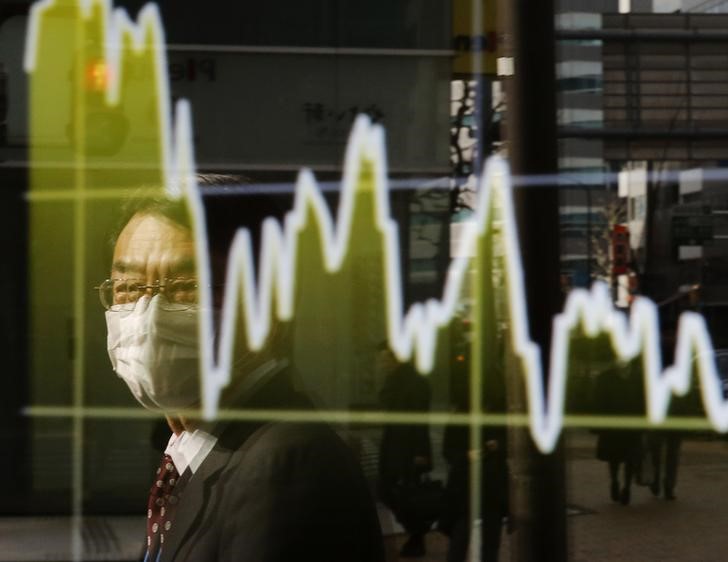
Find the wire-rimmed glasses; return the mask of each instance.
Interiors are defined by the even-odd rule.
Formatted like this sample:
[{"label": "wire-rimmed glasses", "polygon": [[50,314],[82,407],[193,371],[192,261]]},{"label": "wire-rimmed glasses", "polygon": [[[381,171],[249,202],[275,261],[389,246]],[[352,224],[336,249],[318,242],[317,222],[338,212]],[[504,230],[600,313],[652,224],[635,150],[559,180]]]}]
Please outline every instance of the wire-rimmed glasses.
[{"label": "wire-rimmed glasses", "polygon": [[129,311],[133,310],[138,300],[143,296],[153,296],[157,294],[161,296],[159,306],[165,310],[186,310],[198,304],[198,284],[196,278],[172,278],[153,282],[151,285],[145,279],[107,279],[94,289],[98,291],[100,302],[105,309],[111,311]]}]

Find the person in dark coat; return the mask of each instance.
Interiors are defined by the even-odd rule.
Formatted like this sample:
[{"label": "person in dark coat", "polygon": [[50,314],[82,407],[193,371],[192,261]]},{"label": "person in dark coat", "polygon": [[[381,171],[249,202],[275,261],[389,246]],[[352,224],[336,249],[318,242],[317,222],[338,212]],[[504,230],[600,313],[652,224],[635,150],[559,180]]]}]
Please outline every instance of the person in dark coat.
[{"label": "person in dark coat", "polygon": [[670,430],[663,431],[652,431],[648,433],[646,441],[653,470],[652,477],[649,487],[654,496],[660,496],[661,484],[665,500],[676,500],[674,491],[676,486],[682,436],[681,432]]},{"label": "person in dark coat", "polygon": [[[200,312],[195,264],[198,260],[194,241],[196,233],[189,221],[186,208],[175,202],[148,200],[136,208],[116,239],[110,278],[99,286],[101,300],[107,310],[108,350],[113,367],[140,404],[165,416],[172,435],[153,482],[148,503],[144,562],[192,561],[197,562],[281,562],[293,560],[384,562],[380,527],[373,498],[355,455],[326,423],[288,423],[265,416],[254,422],[203,422],[188,415],[200,405],[199,352],[205,341],[197,339]],[[220,407],[237,411],[313,410],[310,401],[294,388],[294,370],[285,354],[286,327],[272,328],[266,345],[258,353],[236,352],[229,383],[221,392]]]},{"label": "person in dark coat", "polygon": [[[471,535],[471,526],[474,515],[470,511],[470,472],[475,453],[480,456],[481,466],[480,506],[481,538],[480,560],[484,562],[497,562],[504,518],[510,517],[509,500],[510,475],[507,460],[507,433],[505,427],[482,427],[479,451],[471,451],[470,428],[462,425],[448,425],[444,431],[443,454],[449,466],[442,516],[438,522],[438,530],[449,537],[447,562],[465,562]],[[453,380],[453,411],[466,414],[469,410],[469,395],[467,383],[468,364],[456,371]]]},{"label": "person in dark coat", "polygon": [[[402,497],[402,493],[409,488],[416,486],[423,474],[432,470],[429,428],[426,424],[393,424],[384,426],[380,448],[379,461],[379,493],[382,500],[391,510],[410,536],[402,548],[401,555],[417,557],[425,554],[424,536],[432,523],[411,507]],[[380,392],[381,407],[387,412],[427,413],[430,408],[430,387],[428,381],[409,364],[400,364],[388,348],[379,350],[379,368],[386,373],[385,383]]]},{"label": "person in dark coat", "polygon": [[[384,558],[380,528],[369,488],[352,451],[326,423],[252,422],[221,424],[212,432],[218,437],[217,443],[183,490],[169,539],[162,551],[161,562],[176,560],[235,562],[240,560],[268,562],[297,560],[383,562]],[[287,369],[268,381],[249,398],[237,405],[258,411],[293,408],[300,411],[313,408],[307,398],[294,390]]]},{"label": "person in dark coat", "polygon": [[[666,500],[671,501],[676,499],[675,493],[682,440],[682,432],[673,430],[655,430],[647,432],[645,441],[652,469],[649,481],[649,489],[656,498],[662,491]],[[671,413],[678,415],[702,415],[702,404],[699,394],[699,389],[696,385],[687,396],[675,400],[671,406]],[[663,330],[661,344],[663,361],[667,364],[673,363],[676,339],[674,330]],[[689,293],[688,306],[684,309],[700,312],[698,299],[700,294],[695,289]],[[647,481],[646,473],[642,478]]]},{"label": "person in dark coat", "polygon": [[[603,429],[598,431],[596,454],[598,459],[608,463],[608,470],[610,481],[610,496],[613,501],[628,505],[631,499],[631,484],[642,455],[642,431],[630,429]],[[596,391],[601,409],[608,415],[639,415],[643,408],[643,391],[636,367],[631,364],[611,369],[608,369],[600,374],[597,380]],[[620,467],[623,467],[623,480],[620,485],[619,473]]]}]

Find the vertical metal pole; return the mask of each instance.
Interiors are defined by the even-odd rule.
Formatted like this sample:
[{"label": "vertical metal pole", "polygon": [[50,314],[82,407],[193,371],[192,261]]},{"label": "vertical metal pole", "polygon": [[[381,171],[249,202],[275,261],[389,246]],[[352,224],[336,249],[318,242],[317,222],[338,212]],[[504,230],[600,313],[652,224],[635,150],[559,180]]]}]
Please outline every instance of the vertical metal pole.
[{"label": "vertical metal pole", "polygon": [[[555,175],[558,171],[558,149],[557,145],[554,10],[554,0],[504,0],[500,6],[507,11],[506,44],[512,52],[514,73],[507,83],[507,115],[508,153],[514,176]],[[563,307],[560,287],[558,185],[520,186],[516,180],[514,198],[524,270],[525,286],[531,338],[541,347],[545,382],[547,382],[553,317]],[[561,445],[550,455],[541,454],[530,439],[525,439],[516,452],[521,467],[520,482],[515,507],[518,528],[515,540],[515,559],[524,562],[539,561],[558,562],[567,560],[565,467],[563,449]]]}]

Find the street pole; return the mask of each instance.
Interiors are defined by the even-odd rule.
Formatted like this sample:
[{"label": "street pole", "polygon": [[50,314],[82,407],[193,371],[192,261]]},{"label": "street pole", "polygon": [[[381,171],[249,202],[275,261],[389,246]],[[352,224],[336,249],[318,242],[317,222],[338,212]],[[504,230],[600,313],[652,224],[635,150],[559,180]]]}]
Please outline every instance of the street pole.
[{"label": "street pole", "polygon": [[[507,79],[507,144],[510,163],[515,180],[514,200],[523,262],[528,317],[530,321],[530,336],[541,348],[545,388],[547,388],[553,316],[562,310],[562,296],[560,287],[558,190],[556,180],[552,185],[520,186],[517,178],[535,175],[555,176],[558,171],[556,104],[554,0],[503,0],[499,7],[505,11],[505,54],[513,56],[513,75]],[[567,560],[565,467],[563,447],[560,443],[552,454],[545,455],[538,451],[531,438],[516,438],[512,456],[519,467],[513,506],[517,527],[515,539],[514,559],[520,562],[558,562]]]}]

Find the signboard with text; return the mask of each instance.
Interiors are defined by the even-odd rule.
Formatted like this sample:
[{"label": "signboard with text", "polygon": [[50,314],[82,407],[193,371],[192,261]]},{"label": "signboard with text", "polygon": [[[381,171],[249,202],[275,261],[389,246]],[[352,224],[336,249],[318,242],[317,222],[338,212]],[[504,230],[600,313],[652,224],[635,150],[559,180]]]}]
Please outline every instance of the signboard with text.
[{"label": "signboard with text", "polygon": [[453,48],[456,53],[453,63],[453,73],[457,75],[480,74],[495,75],[498,43],[497,31],[496,2],[492,0],[452,0],[453,12],[452,20],[453,26]]}]

